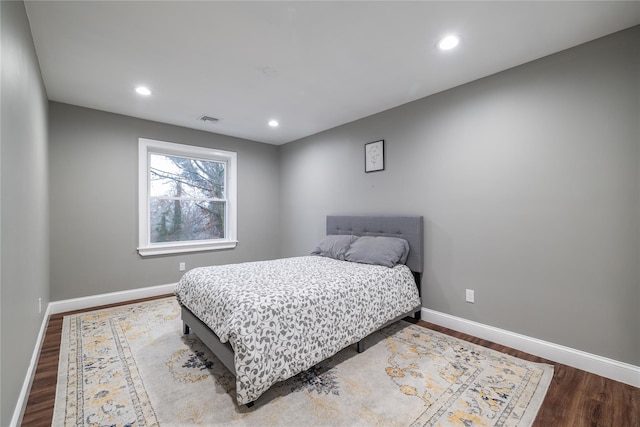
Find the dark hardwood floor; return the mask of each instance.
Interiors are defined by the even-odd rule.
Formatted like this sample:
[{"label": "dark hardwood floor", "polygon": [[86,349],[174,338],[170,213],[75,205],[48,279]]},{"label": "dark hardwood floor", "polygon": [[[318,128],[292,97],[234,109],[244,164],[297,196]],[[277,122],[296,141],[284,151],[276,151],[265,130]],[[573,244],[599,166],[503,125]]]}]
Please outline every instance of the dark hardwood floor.
[{"label": "dark hardwood floor", "polygon": [[[530,361],[554,364],[554,376],[543,404],[534,423],[535,427],[567,426],[574,427],[600,426],[607,427],[640,427],[640,389],[564,365],[556,363],[510,348],[419,320],[419,325],[465,340]],[[55,314],[50,317],[34,380],[21,426],[50,426],[52,421],[56,389],[58,365],[63,316],[77,312]],[[169,296],[169,295],[132,301],[136,302]]]}]

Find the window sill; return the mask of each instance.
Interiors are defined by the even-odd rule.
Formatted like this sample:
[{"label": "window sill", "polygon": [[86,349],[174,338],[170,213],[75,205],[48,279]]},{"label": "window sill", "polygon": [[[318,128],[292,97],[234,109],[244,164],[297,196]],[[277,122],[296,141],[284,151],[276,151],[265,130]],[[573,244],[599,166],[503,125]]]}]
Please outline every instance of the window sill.
[{"label": "window sill", "polygon": [[136,249],[141,257],[163,255],[193,252],[208,251],[228,249],[234,249],[237,245],[237,241],[233,240],[224,240],[226,241],[211,243],[213,242],[199,243],[177,244],[168,244],[140,247]]}]

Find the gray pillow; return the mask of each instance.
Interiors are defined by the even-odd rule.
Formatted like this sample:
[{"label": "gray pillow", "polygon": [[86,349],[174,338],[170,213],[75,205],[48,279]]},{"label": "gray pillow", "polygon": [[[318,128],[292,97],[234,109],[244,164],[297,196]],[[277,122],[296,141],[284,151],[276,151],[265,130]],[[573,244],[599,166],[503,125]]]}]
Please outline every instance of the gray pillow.
[{"label": "gray pillow", "polygon": [[392,267],[396,265],[405,263],[410,249],[408,242],[404,239],[392,237],[374,236],[363,236],[356,240],[351,246],[346,253],[345,258],[348,261]]},{"label": "gray pillow", "polygon": [[345,260],[345,255],[352,243],[358,239],[358,236],[352,235],[328,235],[322,240],[311,254],[316,255],[333,258],[339,260]]}]

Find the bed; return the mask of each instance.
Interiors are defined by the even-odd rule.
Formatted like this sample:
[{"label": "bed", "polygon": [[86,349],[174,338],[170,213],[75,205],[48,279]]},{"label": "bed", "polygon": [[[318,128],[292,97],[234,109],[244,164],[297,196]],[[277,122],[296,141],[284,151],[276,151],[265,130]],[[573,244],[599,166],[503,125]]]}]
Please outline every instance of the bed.
[{"label": "bed", "polygon": [[[356,344],[358,352],[365,351],[361,341],[371,333],[407,316],[420,317],[420,279],[423,268],[423,217],[395,216],[327,216],[326,235],[313,255],[273,260],[197,268],[186,273],[176,287],[176,295],[180,304],[184,335],[193,332],[209,348],[236,378],[236,403],[252,406],[253,402],[274,384],[298,374],[350,345]],[[377,265],[357,256],[369,256],[367,245],[375,241],[396,244],[401,241],[406,247],[397,265]],[[338,251],[334,242],[346,242]],[[331,253],[322,252],[327,248],[326,242],[330,242]]]}]

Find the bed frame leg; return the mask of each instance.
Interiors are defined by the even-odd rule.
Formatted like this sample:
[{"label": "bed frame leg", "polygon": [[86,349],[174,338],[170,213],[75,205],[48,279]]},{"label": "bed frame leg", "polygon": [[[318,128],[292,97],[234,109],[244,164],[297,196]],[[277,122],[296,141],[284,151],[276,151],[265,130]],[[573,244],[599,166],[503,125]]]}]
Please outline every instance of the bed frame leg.
[{"label": "bed frame leg", "polygon": [[247,409],[248,408],[250,408],[254,406],[254,402],[253,401],[246,404]]},{"label": "bed frame leg", "polygon": [[190,333],[190,329],[188,325],[187,324],[183,322],[183,333],[184,335],[188,335]]},{"label": "bed frame leg", "polygon": [[357,352],[360,353],[364,352],[365,350],[365,346],[363,341],[361,340],[356,343],[357,348]]},{"label": "bed frame leg", "polygon": [[418,321],[421,320],[421,311],[417,311],[416,313],[415,311],[413,318],[414,316],[414,319]]}]

